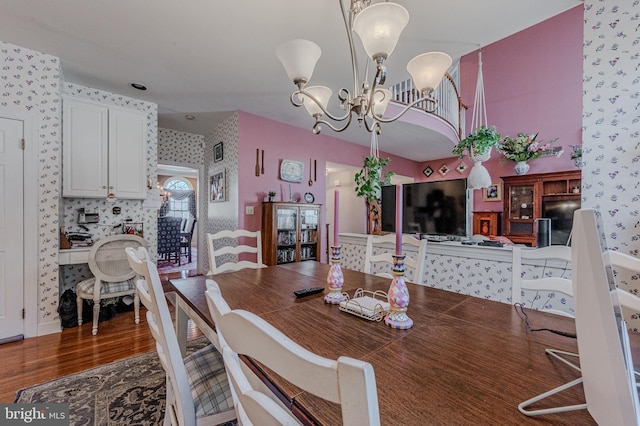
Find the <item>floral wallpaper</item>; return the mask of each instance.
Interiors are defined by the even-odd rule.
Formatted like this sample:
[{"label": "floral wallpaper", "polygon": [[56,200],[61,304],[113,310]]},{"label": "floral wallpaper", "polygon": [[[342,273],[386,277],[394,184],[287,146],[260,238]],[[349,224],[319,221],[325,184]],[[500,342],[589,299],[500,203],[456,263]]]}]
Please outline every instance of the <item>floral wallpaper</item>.
[{"label": "floral wallpaper", "polygon": [[[582,206],[595,209],[601,212],[609,248],[638,257],[640,253],[640,71],[638,65],[640,59],[640,2],[633,0],[611,1],[587,0],[584,6],[583,142],[583,177]],[[637,294],[640,288],[637,274],[633,275],[622,271],[616,271],[618,285]],[[640,314],[625,312],[631,329],[640,330]]]},{"label": "floral wallpaper", "polygon": [[[59,58],[17,46],[8,43],[0,42],[0,57],[2,64],[0,71],[0,108],[24,109],[24,112],[37,112],[37,123],[38,191],[37,195],[38,215],[38,252],[37,267],[38,289],[37,293],[38,327],[47,328],[49,333],[59,326],[56,309],[58,304],[58,216],[60,193],[61,163],[61,109],[60,98],[62,75]],[[31,301],[26,301],[26,308],[31,308]]]},{"label": "floral wallpaper", "polygon": [[[104,199],[86,198],[62,198],[62,225],[71,230],[83,231],[77,225],[77,210],[84,207],[86,212],[99,213],[100,223],[86,225],[96,241],[101,237],[121,233],[121,224],[130,218],[132,222],[143,222],[144,236],[149,245],[150,253],[155,253],[157,244],[157,210],[143,207],[143,201],[122,199],[115,202],[108,202]],[[145,112],[147,116],[147,176],[155,181],[157,173],[157,148],[158,144],[157,111],[157,105],[152,103],[70,83],[63,83],[63,94],[67,96],[73,96],[106,104],[134,109]],[[60,291],[62,292],[68,288],[74,289],[76,284],[82,280],[92,276],[87,264],[61,266],[61,275]],[[120,207],[121,211],[118,215],[113,213],[113,207]]]},{"label": "floral wallpaper", "polygon": [[[239,138],[238,134],[239,124],[239,117],[236,111],[232,116],[217,126],[213,133],[205,136],[205,145],[204,160],[207,185],[202,185],[201,200],[209,200],[209,179],[212,174],[225,170],[226,190],[226,200],[222,202],[207,202],[205,228],[204,233],[213,233],[228,229],[237,229],[239,212],[238,201],[239,173],[238,169],[239,159]],[[222,161],[215,162],[213,156],[213,146],[221,142],[223,143],[223,157]],[[203,250],[204,270],[209,271],[208,249]],[[219,259],[222,263],[235,260],[233,257]]]},{"label": "floral wallpaper", "polygon": [[158,163],[169,162],[172,164],[177,163],[187,165],[199,166],[204,163],[203,146],[204,140],[204,136],[185,132],[162,128],[158,128]]},{"label": "floral wallpaper", "polygon": [[[457,251],[457,255],[452,255],[448,249],[444,254],[437,244],[427,246],[425,274],[421,281],[423,285],[510,304],[512,303],[511,285],[512,281],[512,252],[507,248],[499,250],[473,249],[462,247]],[[574,315],[574,306],[572,298],[553,292],[540,292],[525,290],[522,294],[522,302],[525,307],[537,309],[558,309]],[[366,243],[363,237],[361,243],[353,239],[341,238],[342,247],[341,254],[342,258],[341,267],[363,271]],[[570,267],[560,262],[554,262],[553,266],[525,262],[522,267],[522,278],[533,279],[543,276],[555,276],[571,278]],[[374,265],[373,273],[382,271],[379,265]],[[384,248],[374,247],[374,255]],[[406,250],[415,254],[412,250]]]}]

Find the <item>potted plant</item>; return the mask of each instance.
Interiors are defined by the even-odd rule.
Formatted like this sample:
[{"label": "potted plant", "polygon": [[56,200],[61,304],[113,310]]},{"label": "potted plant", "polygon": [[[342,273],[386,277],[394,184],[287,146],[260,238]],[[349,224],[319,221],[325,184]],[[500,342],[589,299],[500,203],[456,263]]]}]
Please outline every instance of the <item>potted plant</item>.
[{"label": "potted plant", "polygon": [[268,194],[268,202],[272,202],[276,194],[274,191],[269,191]]},{"label": "potted plant", "polygon": [[368,218],[367,225],[367,232],[371,234],[381,234],[380,226],[381,210],[379,201],[381,196],[381,186],[390,184],[390,179],[395,173],[390,171],[385,173],[385,167],[389,164],[390,158],[383,159],[373,156],[367,156],[364,160],[363,168],[355,174],[356,196],[365,198],[367,206],[367,214]]},{"label": "potted plant", "polygon": [[[485,127],[487,126],[480,126],[457,144],[452,151],[452,153],[460,158],[463,158],[465,152],[468,152],[471,159],[475,161],[484,161],[490,157],[490,149],[499,142],[501,137],[495,126]],[[478,158],[484,154],[485,154],[487,158]]]}]

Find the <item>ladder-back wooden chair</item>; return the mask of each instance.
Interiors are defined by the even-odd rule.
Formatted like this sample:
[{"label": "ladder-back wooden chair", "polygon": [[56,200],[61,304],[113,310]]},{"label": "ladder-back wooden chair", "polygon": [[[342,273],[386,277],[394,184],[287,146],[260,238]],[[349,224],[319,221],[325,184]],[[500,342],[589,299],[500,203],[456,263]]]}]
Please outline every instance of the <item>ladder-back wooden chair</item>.
[{"label": "ladder-back wooden chair", "polygon": [[166,373],[166,403],[164,425],[188,426],[223,424],[236,418],[231,390],[227,379],[222,356],[212,344],[189,355],[183,359],[162,285],[155,265],[149,258],[148,252],[142,248],[138,249],[128,248],[127,253],[130,265],[143,279],[138,280],[137,284],[142,302],[147,309],[147,321],[152,334],[156,342],[156,347],[160,361]]}]

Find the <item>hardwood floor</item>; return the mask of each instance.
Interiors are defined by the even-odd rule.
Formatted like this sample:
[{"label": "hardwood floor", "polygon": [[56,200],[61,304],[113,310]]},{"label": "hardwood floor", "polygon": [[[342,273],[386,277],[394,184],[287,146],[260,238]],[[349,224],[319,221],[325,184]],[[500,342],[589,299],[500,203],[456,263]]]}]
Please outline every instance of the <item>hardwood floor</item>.
[{"label": "hardwood floor", "polygon": [[[155,350],[155,342],[149,331],[146,320],[146,309],[141,306],[141,322],[135,325],[133,312],[120,313],[110,320],[101,322],[96,337],[91,334],[92,323],[86,323],[79,327],[68,328],[59,333],[36,337],[0,345],[0,403],[13,403],[18,390],[27,387],[63,376],[135,355]],[[187,338],[194,338],[201,335],[196,326],[190,325]],[[169,278],[179,278],[182,274],[161,275],[166,291]]]}]

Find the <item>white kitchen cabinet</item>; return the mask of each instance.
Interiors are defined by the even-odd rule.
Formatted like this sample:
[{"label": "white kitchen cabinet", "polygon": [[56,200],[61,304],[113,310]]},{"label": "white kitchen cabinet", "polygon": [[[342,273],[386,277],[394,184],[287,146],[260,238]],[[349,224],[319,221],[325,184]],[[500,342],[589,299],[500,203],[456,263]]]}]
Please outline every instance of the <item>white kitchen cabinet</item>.
[{"label": "white kitchen cabinet", "polygon": [[105,198],[111,194],[117,198],[126,199],[146,199],[147,182],[146,171],[146,145],[147,129],[146,114],[139,111],[98,103],[82,99],[63,97],[63,197]]}]

